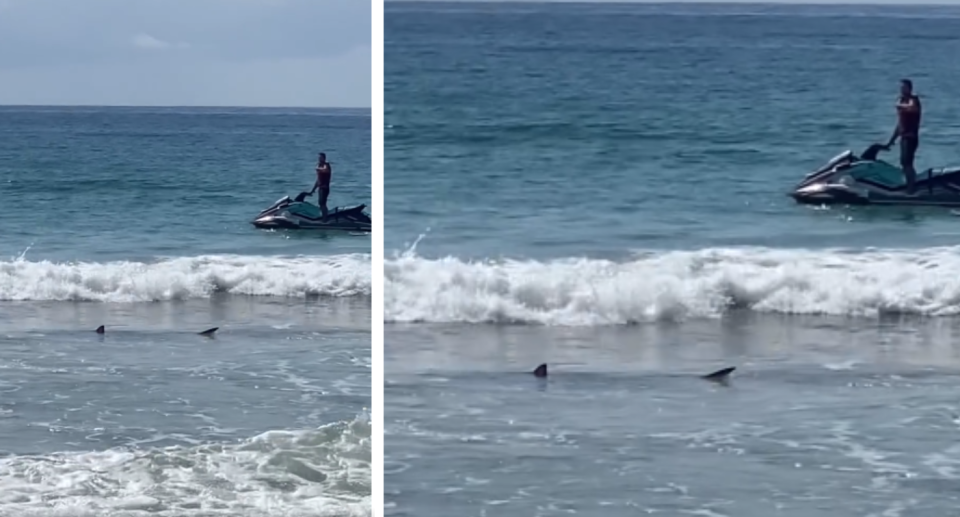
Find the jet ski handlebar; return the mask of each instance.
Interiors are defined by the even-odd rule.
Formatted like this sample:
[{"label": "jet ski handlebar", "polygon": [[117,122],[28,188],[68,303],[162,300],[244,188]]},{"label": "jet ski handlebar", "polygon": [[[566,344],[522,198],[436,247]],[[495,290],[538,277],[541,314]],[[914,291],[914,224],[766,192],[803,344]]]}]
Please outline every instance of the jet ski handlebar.
[{"label": "jet ski handlebar", "polygon": [[309,192],[301,192],[295,197],[294,201],[297,202],[304,202],[306,197],[310,196],[312,194]]},{"label": "jet ski handlebar", "polygon": [[861,155],[860,158],[863,160],[873,161],[877,159],[877,155],[878,155],[880,151],[888,151],[889,147],[883,144],[875,143],[867,148]]}]

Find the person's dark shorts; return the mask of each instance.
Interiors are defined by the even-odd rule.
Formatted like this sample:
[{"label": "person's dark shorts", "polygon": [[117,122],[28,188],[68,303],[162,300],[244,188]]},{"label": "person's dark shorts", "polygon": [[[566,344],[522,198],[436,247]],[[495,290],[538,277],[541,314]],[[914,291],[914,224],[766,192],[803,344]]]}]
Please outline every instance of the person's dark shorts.
[{"label": "person's dark shorts", "polygon": [[915,156],[919,145],[919,139],[916,137],[900,137],[900,163],[902,168],[913,168]]},{"label": "person's dark shorts", "polygon": [[318,202],[321,207],[325,206],[330,192],[330,187],[320,187],[318,190]]}]

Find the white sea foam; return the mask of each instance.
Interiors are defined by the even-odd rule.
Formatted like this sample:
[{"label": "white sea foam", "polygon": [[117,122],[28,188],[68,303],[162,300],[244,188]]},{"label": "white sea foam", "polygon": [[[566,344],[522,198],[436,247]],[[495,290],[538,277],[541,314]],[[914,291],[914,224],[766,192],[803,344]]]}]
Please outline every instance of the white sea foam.
[{"label": "white sea foam", "polygon": [[369,296],[371,287],[371,264],[369,254],[281,257],[224,255],[172,258],[147,263],[123,261],[99,263],[82,262],[60,263],[45,261],[30,261],[23,257],[0,263],[0,301],[73,301],[140,302],[208,297],[216,293],[256,296],[279,296],[283,297],[326,296],[336,297]]},{"label": "white sea foam", "polygon": [[93,452],[78,452],[31,456],[12,456],[0,459],[0,515],[93,517],[146,515],[167,516],[366,516],[371,515],[370,425],[368,417],[362,416],[353,421],[330,424],[314,430],[268,432],[236,444],[218,444],[145,450],[115,449]]},{"label": "white sea foam", "polygon": [[651,321],[717,317],[732,309],[785,314],[812,314],[874,317],[885,314],[944,316],[960,314],[960,246],[912,250],[868,250],[864,251],[733,248],[644,253],[624,261],[571,258],[548,261],[525,260],[467,261],[452,257],[434,260],[422,258],[412,251],[385,262],[385,321],[394,322],[519,323],[576,326],[614,325]]}]

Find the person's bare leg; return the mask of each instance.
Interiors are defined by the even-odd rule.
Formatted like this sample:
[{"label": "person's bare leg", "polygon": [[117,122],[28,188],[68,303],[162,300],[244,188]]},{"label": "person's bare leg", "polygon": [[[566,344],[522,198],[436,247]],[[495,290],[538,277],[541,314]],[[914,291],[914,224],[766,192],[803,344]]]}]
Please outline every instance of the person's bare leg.
[{"label": "person's bare leg", "polygon": [[907,195],[913,195],[915,191],[916,173],[914,165],[915,154],[918,147],[918,140],[910,138],[901,137],[900,142],[900,150],[901,154],[900,159],[901,165],[906,181],[906,191]]},{"label": "person's bare leg", "polygon": [[322,216],[322,220],[325,222],[328,214],[327,199],[329,195],[329,188],[324,188],[320,190],[320,194],[319,205],[321,210]]},{"label": "person's bare leg", "polygon": [[912,164],[903,169],[906,177],[907,191],[907,195],[914,195],[915,191],[916,172]]}]

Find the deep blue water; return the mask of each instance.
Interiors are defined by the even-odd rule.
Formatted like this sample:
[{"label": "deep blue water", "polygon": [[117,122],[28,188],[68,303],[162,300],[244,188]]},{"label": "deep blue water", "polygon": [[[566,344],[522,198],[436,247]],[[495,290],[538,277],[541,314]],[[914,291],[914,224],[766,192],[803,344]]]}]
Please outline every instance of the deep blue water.
[{"label": "deep blue water", "polygon": [[[901,210],[812,209],[795,205],[785,194],[803,175],[844,149],[859,150],[890,135],[899,80],[912,77],[926,109],[918,167],[960,164],[960,104],[954,101],[960,48],[960,7],[458,3],[387,3],[385,19],[385,152],[386,483],[390,515],[841,515],[940,515],[954,507],[960,457],[954,445],[960,292],[960,219],[943,209]],[[695,375],[730,364],[739,366],[730,390],[702,383]],[[553,378],[543,383],[522,374],[542,362],[552,363]]]},{"label": "deep blue water", "polygon": [[[370,203],[370,113],[363,111],[296,109],[249,109],[0,107],[0,362],[0,514],[102,516],[370,515],[370,236],[305,234],[256,230],[248,221],[278,198],[311,188],[316,152],[325,150],[334,166],[332,206]],[[214,340],[196,335],[209,327],[220,327]],[[92,331],[101,324],[108,330],[101,337]]]},{"label": "deep blue water", "polygon": [[369,239],[320,238],[252,231],[248,221],[278,198],[310,189],[314,180],[313,167],[317,152],[326,150],[335,170],[330,206],[370,203],[370,117],[364,111],[300,109],[78,108],[1,107],[0,112],[0,194],[5,210],[0,256],[10,258],[29,248],[28,258],[107,260],[181,255],[186,248],[192,253],[289,254],[291,250],[319,255],[369,252]]},{"label": "deep blue water", "polygon": [[912,77],[926,105],[919,167],[959,162],[960,106],[950,100],[960,73],[952,63],[960,44],[955,35],[960,13],[956,8],[796,7],[664,5],[390,4],[386,37],[386,191],[387,249],[397,250],[429,228],[429,236],[418,249],[423,255],[560,257],[586,254],[622,256],[626,250],[740,245],[825,247],[838,246],[926,246],[956,242],[956,221],[940,212],[903,215],[820,212],[799,208],[784,194],[806,173],[845,148],[860,149],[888,137],[895,121],[893,108],[901,76]]}]

